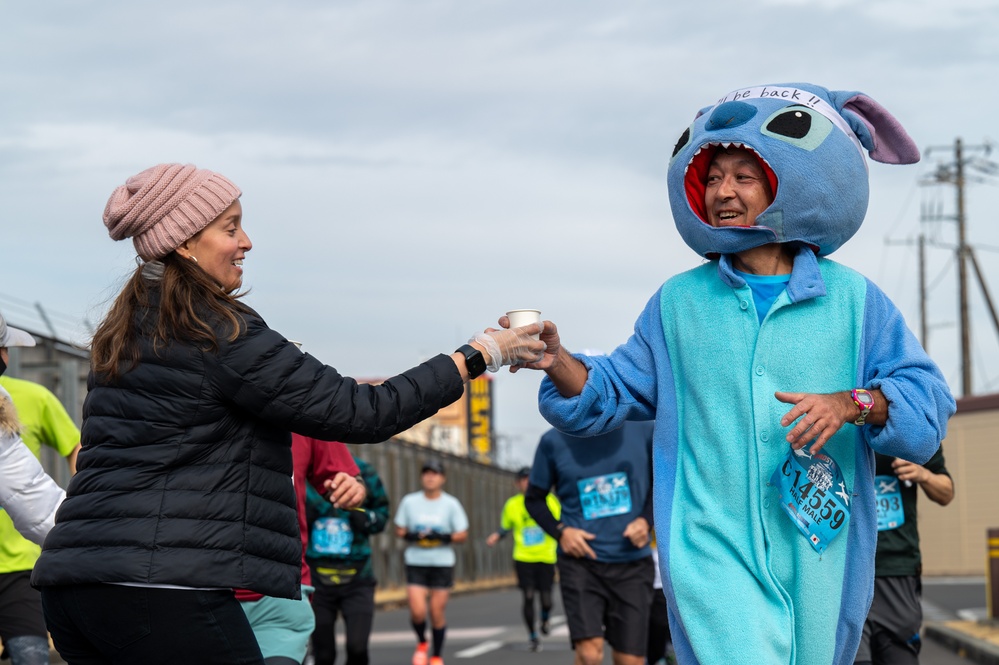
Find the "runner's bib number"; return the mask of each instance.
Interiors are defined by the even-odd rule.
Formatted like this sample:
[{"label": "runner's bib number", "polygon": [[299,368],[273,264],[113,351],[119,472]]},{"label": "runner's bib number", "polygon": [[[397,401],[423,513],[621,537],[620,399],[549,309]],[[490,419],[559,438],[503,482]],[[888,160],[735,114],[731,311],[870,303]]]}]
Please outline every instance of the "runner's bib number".
[{"label": "runner's bib number", "polygon": [[580,480],[577,484],[584,519],[589,520],[630,513],[632,509],[631,493],[628,478],[624,471]]},{"label": "runner's bib number", "polygon": [[898,477],[891,475],[877,475],[875,481],[878,528],[878,532],[896,529],[905,523],[905,519]]},{"label": "runner's bib number", "polygon": [[323,517],[314,521],[312,527],[311,538],[313,549],[320,554],[334,556],[345,556],[349,555],[353,539],[353,533],[347,519],[336,517]]},{"label": "runner's bib number", "polygon": [[523,528],[521,534],[522,542],[524,546],[533,546],[543,544],[546,533],[539,526],[529,526]]},{"label": "runner's bib number", "polygon": [[830,457],[821,453],[813,455],[803,449],[789,451],[785,459],[774,472],[769,483],[778,488],[782,508],[798,529],[809,541],[814,549],[821,554],[835,537],[843,531],[850,514],[850,493],[836,462]]}]

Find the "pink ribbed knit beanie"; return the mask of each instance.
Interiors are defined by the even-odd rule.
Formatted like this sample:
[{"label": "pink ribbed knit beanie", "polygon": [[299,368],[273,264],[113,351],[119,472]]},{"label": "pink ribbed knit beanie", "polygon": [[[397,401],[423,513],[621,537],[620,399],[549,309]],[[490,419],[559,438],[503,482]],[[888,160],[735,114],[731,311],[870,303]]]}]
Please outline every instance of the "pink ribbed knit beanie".
[{"label": "pink ribbed knit beanie", "polygon": [[241,195],[241,190],[224,176],[206,169],[198,169],[194,165],[160,164],[130,177],[125,184],[115,189],[108,201],[102,217],[112,239],[117,240],[131,237],[138,255],[146,261],[162,258],[208,225]]}]

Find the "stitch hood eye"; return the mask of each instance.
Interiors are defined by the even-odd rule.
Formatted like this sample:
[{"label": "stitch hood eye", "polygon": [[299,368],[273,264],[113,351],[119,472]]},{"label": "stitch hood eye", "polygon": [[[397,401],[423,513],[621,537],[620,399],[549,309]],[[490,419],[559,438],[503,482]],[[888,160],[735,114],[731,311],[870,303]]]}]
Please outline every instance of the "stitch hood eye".
[{"label": "stitch hood eye", "polygon": [[687,127],[678,139],[674,147],[670,160],[671,164],[679,152],[689,144],[691,135],[691,127]]},{"label": "stitch hood eye", "polygon": [[779,114],[768,123],[766,129],[775,134],[786,136],[790,138],[800,139],[807,135],[811,127],[811,115],[798,111],[787,111]]},{"label": "stitch hood eye", "polygon": [[767,119],[760,130],[762,134],[772,137],[806,150],[811,151],[820,146],[832,130],[833,124],[824,115],[804,106],[791,106],[778,110]]}]

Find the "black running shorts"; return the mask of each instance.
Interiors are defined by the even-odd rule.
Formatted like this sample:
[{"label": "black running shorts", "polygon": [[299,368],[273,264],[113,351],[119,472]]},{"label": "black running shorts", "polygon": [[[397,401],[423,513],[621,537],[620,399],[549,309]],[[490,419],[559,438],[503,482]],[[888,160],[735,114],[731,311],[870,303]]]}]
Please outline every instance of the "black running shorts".
[{"label": "black running shorts", "polygon": [[651,556],[629,562],[609,563],[570,557],[560,553],[558,563],[561,593],[571,640],[575,642],[586,638],[603,637],[615,651],[632,655],[644,655],[647,647],[647,635],[654,580],[654,567]]}]

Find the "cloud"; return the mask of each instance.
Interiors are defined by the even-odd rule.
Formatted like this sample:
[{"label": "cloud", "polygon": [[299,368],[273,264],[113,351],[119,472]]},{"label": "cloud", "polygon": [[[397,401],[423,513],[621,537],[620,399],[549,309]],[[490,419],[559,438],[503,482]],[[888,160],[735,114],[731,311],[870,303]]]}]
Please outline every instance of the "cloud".
[{"label": "cloud", "polygon": [[[673,143],[699,108],[746,84],[799,80],[865,91],[898,116],[920,146],[949,145],[957,135],[974,145],[992,131],[999,9],[986,2],[891,2],[767,0],[761,3],[665,4],[648,0],[614,5],[598,2],[359,2],[175,2],[163,4],[58,0],[11,7],[0,30],[0,216],[6,240],[0,290],[79,317],[98,315],[133,266],[130,244],[110,242],[100,220],[107,195],[128,176],[158,161],[191,162],[223,172],[243,187],[247,228],[255,244],[245,263],[251,302],[271,324],[344,372],[369,376],[395,373],[436,352],[449,351],[510,307],[537,307],[560,325],[570,348],[613,348],[628,337],[635,317],[663,280],[700,262],[672,229],[664,173]],[[835,258],[877,279],[917,325],[913,249],[884,243],[918,233],[923,167],[871,166],[872,196],[867,223]],[[545,427],[531,407],[539,378],[520,374],[498,379],[498,430],[518,431],[527,447]],[[999,230],[988,224],[988,189],[968,189],[969,238],[999,247]],[[935,322],[954,321],[953,282],[946,274],[931,297]],[[983,355],[982,385],[997,385],[988,372],[998,354],[987,326],[974,332]],[[935,328],[931,347],[951,374],[954,329]],[[953,239],[953,226],[938,222],[932,232],[940,242]],[[999,289],[999,276],[988,262],[986,278]]]}]

